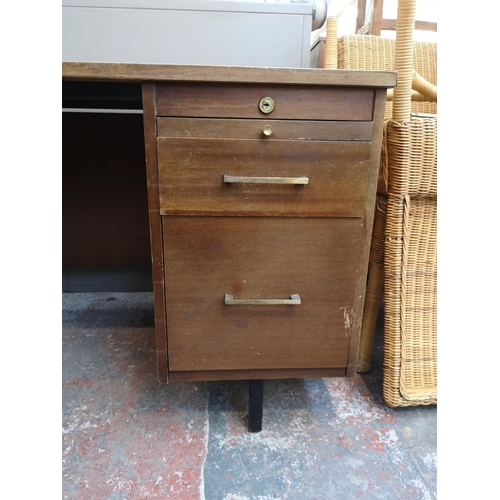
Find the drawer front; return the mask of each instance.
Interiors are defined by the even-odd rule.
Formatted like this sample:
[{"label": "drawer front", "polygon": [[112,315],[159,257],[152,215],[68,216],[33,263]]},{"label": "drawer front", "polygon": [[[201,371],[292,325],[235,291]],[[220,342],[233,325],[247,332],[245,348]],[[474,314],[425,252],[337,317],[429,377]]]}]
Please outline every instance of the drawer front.
[{"label": "drawer front", "polygon": [[218,138],[241,139],[290,140],[339,141],[371,141],[372,135],[372,122],[312,121],[240,119],[223,119],[173,118],[159,117],[157,123],[158,137],[177,138]]},{"label": "drawer front", "polygon": [[[231,118],[253,118],[307,120],[324,120],[371,121],[374,98],[374,90],[369,88],[280,86],[254,85],[173,83],[169,84],[157,84],[156,89],[157,116]],[[274,103],[274,109],[268,114],[263,113],[259,107],[260,99],[270,97]]]},{"label": "drawer front", "polygon": [[[246,217],[163,217],[163,230],[165,251],[166,294],[169,370],[175,371],[310,368],[337,368],[346,366],[351,332],[353,297],[363,222],[359,219],[335,219],[331,218],[301,219]],[[294,295],[300,295],[300,304],[246,304],[239,301],[287,299]],[[226,304],[226,296],[237,302]]]},{"label": "drawer front", "polygon": [[[160,211],[162,215],[256,215],[363,217],[370,149],[370,142],[343,142],[207,139],[180,139],[158,138],[158,147]],[[307,182],[307,184],[292,184],[287,182]]]}]

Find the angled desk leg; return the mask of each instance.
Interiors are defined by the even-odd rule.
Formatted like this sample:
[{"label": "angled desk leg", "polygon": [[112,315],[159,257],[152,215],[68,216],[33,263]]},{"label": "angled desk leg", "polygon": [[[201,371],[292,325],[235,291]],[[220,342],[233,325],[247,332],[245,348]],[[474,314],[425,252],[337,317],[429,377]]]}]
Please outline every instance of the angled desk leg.
[{"label": "angled desk leg", "polygon": [[260,432],[262,429],[263,405],[263,380],[251,380],[249,383],[249,432]]}]

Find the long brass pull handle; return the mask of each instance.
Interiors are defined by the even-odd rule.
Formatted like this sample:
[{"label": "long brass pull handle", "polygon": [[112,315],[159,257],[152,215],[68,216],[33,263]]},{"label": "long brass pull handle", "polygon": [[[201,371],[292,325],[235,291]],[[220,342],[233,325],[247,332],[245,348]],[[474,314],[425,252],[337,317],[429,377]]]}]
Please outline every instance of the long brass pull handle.
[{"label": "long brass pull handle", "polygon": [[301,185],[308,184],[309,178],[304,176],[298,177],[252,177],[224,175],[224,183],[247,183],[270,184],[297,184]]},{"label": "long brass pull handle", "polygon": [[301,297],[297,294],[292,294],[289,299],[234,299],[233,295],[225,294],[225,304],[228,305],[301,305]]}]

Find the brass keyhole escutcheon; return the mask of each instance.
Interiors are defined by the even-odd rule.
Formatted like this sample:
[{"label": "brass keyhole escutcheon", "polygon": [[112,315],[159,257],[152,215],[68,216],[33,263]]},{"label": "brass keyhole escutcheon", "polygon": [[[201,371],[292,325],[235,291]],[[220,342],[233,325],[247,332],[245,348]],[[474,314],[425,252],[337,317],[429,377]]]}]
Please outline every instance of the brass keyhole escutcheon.
[{"label": "brass keyhole escutcheon", "polygon": [[274,102],[272,98],[268,97],[263,97],[259,102],[259,107],[260,111],[266,114],[267,114],[271,113],[274,109]]}]

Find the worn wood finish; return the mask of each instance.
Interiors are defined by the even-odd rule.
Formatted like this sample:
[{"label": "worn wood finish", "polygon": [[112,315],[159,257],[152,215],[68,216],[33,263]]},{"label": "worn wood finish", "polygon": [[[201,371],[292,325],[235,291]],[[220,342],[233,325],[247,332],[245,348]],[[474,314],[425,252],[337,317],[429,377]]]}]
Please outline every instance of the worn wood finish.
[{"label": "worn wood finish", "polygon": [[[163,217],[167,303],[169,367],[174,371],[307,368],[338,368],[346,366],[352,323],[352,312],[356,271],[361,240],[362,220],[337,218],[291,219],[268,217]],[[300,294],[301,305],[256,305],[228,306],[224,304],[224,294],[232,294],[236,299],[288,298],[293,294]]]},{"label": "worn wood finish", "polygon": [[372,142],[372,147],[370,155],[370,168],[366,188],[366,193],[363,218],[364,222],[362,240],[357,269],[355,295],[354,296],[352,336],[349,351],[349,359],[346,374],[347,377],[354,377],[357,370],[358,354],[362,322],[370,248],[372,234],[376,196],[383,130],[383,120],[386,101],[386,90],[376,90],[376,99],[374,105],[374,122]]},{"label": "worn wood finish", "polygon": [[144,132],[146,160],[148,200],[151,248],[151,253],[153,284],[154,302],[156,348],[157,364],[159,383],[168,383],[167,346],[165,306],[165,296],[163,258],[162,225],[159,209],[158,172],[156,144],[156,120],[155,97],[155,86],[151,83],[143,83],[142,88]]},{"label": "worn wood finish", "polygon": [[274,379],[297,378],[304,378],[302,379],[315,378],[340,377],[345,376],[345,368],[321,368],[319,369],[294,369],[272,370],[244,370],[196,371],[192,372],[188,371],[174,371],[170,372],[170,382],[203,381],[238,380]]},{"label": "worn wood finish", "polygon": [[267,85],[282,84],[288,85],[343,86],[370,87],[393,87],[396,83],[396,72],[372,71],[333,70],[298,68],[266,68],[211,66],[125,63],[106,63],[62,62],[62,79],[67,80],[94,81],[114,81],[143,82],[148,81],[163,82],[168,81],[191,82],[263,83]]},{"label": "worn wood finish", "polygon": [[158,137],[185,138],[218,138],[241,139],[265,139],[263,132],[264,125],[272,125],[272,135],[267,139],[278,140],[343,141],[370,141],[372,136],[372,122],[368,121],[351,122],[343,121],[301,121],[285,120],[227,119],[171,118],[161,117],[157,119]]},{"label": "worn wood finish", "polygon": [[[386,89],[395,85],[397,73],[315,69],[285,69],[97,63],[63,63],[63,79],[89,81],[139,81],[143,83],[144,126],[155,315],[155,330],[159,382],[177,381],[351,376],[355,375],[379,160]],[[223,175],[241,177],[308,177],[308,185],[224,184]],[[298,294],[293,304],[265,305],[225,304],[226,294],[238,299],[285,299]],[[257,110],[259,100],[266,95],[275,99],[275,110],[268,116]],[[272,125],[272,135],[263,137],[264,125]]]},{"label": "worn wood finish", "polygon": [[[351,217],[363,216],[364,211],[365,191],[371,144],[359,142],[329,142],[262,140],[176,139],[159,138],[158,145],[160,192],[160,209],[162,214],[193,215],[232,215],[332,216]],[[308,185],[250,184],[226,184],[223,180],[223,175],[240,176],[299,177],[307,176],[309,181]]]},{"label": "worn wood finish", "polygon": [[[248,118],[272,120],[277,119],[312,120],[334,120],[371,121],[374,95],[374,90],[369,88],[331,87],[318,87],[300,86],[291,88],[290,86],[209,84],[187,83],[171,83],[157,85],[157,112],[159,116],[227,118]],[[259,101],[264,97],[271,97],[274,101],[275,106],[273,111],[267,115],[259,110]]]}]

